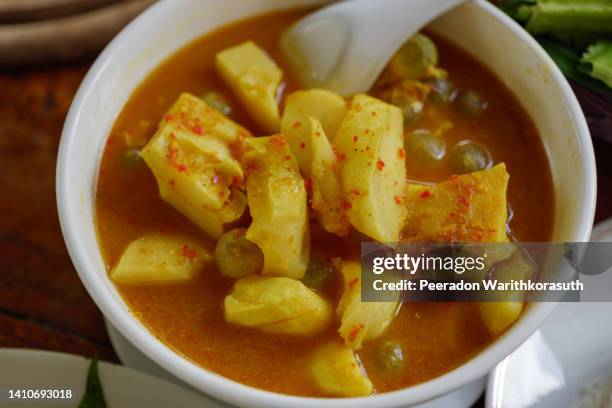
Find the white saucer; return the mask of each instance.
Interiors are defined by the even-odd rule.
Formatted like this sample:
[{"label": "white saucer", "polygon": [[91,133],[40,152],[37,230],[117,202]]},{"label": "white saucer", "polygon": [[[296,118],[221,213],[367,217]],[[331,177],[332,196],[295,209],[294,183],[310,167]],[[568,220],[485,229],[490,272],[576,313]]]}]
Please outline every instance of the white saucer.
[{"label": "white saucer", "polygon": [[[69,354],[37,350],[0,348],[0,406],[8,408],[17,407],[76,407],[83,396],[90,360],[83,357]],[[109,408],[145,407],[152,408],[183,407],[221,408],[223,406],[204,398],[200,395],[184,388],[132,369],[110,363],[100,362],[98,368],[105,399]],[[67,398],[63,399],[9,399],[9,390],[54,390],[58,392],[63,390]]]},{"label": "white saucer", "polygon": [[[115,351],[121,362],[127,366],[159,377],[195,391],[192,387],[184,383],[166,371],[143,354],[126,339],[105,319],[106,327],[112,344]],[[467,408],[472,406],[484,392],[486,383],[486,378],[482,379],[437,399],[409,408]],[[201,394],[203,396],[219,406],[230,408],[230,405],[225,404]]]},{"label": "white saucer", "polygon": [[[500,363],[490,375],[488,380],[485,407],[490,408],[553,408],[578,406],[581,391],[596,379],[612,376],[612,303],[600,302],[591,303],[560,303],[543,326],[519,348]],[[612,218],[596,226],[593,231],[592,240],[612,242]],[[602,288],[612,291],[612,274],[601,274]]]}]

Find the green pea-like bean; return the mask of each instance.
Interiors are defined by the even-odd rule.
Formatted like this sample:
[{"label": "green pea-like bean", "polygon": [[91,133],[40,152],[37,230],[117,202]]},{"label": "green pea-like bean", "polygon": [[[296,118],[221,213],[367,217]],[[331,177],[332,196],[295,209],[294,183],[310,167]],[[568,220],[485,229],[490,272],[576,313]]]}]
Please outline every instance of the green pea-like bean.
[{"label": "green pea-like bean", "polygon": [[263,254],[260,248],[254,243],[246,239],[246,229],[242,228],[236,228],[225,233],[218,241],[215,250],[215,257],[222,274],[229,277],[237,279],[253,274],[261,272],[263,265]]}]

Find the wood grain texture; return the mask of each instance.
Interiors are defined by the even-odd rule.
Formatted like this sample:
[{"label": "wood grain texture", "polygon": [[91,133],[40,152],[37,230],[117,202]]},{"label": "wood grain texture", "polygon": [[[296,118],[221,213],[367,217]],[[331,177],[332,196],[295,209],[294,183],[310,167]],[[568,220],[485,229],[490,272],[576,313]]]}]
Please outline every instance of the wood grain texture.
[{"label": "wood grain texture", "polygon": [[112,39],[115,34],[137,15],[153,3],[153,0],[129,0],[61,18],[14,24],[0,24],[0,65],[7,66],[14,66],[27,64],[31,65],[54,60],[69,60],[86,55],[90,55],[100,50]]},{"label": "wood grain texture", "polygon": [[0,23],[10,23],[31,21],[61,17],[72,14],[88,10],[101,6],[125,0],[0,0]]},{"label": "wood grain texture", "polygon": [[63,351],[89,356],[97,354],[108,360],[116,360],[104,328],[102,316],[80,282],[67,253],[61,234],[55,202],[55,169],[57,149],[64,120],[74,94],[89,65],[88,61],[78,65],[0,74],[0,182],[0,347],[26,347]]}]

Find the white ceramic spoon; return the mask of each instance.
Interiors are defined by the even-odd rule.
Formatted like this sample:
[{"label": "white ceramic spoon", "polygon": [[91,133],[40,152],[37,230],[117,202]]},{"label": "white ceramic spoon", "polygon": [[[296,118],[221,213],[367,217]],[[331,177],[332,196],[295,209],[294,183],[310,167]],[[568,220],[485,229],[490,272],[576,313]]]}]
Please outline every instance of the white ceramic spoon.
[{"label": "white ceramic spoon", "polygon": [[344,96],[348,96],[369,90],[391,57],[404,42],[436,17],[465,1],[466,0],[346,0],[321,9],[307,16],[292,26],[281,38],[281,47],[294,72],[305,87],[320,87],[335,91]]}]

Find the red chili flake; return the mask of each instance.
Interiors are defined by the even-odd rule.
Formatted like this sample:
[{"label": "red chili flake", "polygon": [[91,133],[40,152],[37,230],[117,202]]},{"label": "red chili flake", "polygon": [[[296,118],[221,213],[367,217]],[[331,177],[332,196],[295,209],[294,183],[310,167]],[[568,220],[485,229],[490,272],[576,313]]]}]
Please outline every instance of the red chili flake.
[{"label": "red chili flake", "polygon": [[315,134],[315,135],[318,139],[321,135],[321,132],[320,131],[316,131]]},{"label": "red chili flake", "polygon": [[364,327],[364,325],[362,324],[355,324],[349,333],[349,341],[354,341],[359,333]]},{"label": "red chili flake", "polygon": [[334,145],[332,145],[332,149],[336,158],[337,161],[343,161],[346,159],[346,155],[337,151],[337,147]]},{"label": "red chili flake", "polygon": [[274,135],[270,140],[270,142],[278,148],[284,148],[286,144],[284,137],[280,135]]},{"label": "red chili flake", "polygon": [[293,123],[292,127],[295,128],[299,128],[301,126],[301,122],[299,121],[295,121],[297,122]]},{"label": "red chili flake", "polygon": [[107,145],[110,146],[114,143],[115,139],[112,135],[111,137],[108,138]]},{"label": "red chili flake", "polygon": [[431,191],[427,190],[425,190],[421,192],[420,195],[421,198],[427,198],[431,196],[432,195]]},{"label": "red chili flake", "polygon": [[176,187],[176,181],[174,179],[170,179],[169,182],[168,182],[172,190],[173,188],[173,191]]},{"label": "red chili flake", "polygon": [[368,128],[366,128],[364,133],[367,134],[371,133],[370,132],[370,129]]},{"label": "red chili flake", "polygon": [[204,130],[203,129],[200,125],[197,125],[192,128],[193,132],[199,135],[203,135],[204,134]]},{"label": "red chili flake", "polygon": [[346,201],[344,201],[342,205],[344,209],[348,209],[347,210],[352,208],[352,204],[350,202]]},{"label": "red chili flake", "polygon": [[300,144],[300,148],[303,149],[305,149],[306,145],[304,142],[301,142]]},{"label": "red chili flake", "polygon": [[379,171],[382,171],[384,169],[385,165],[384,160],[383,162],[380,158],[376,163],[376,166]]},{"label": "red chili flake", "polygon": [[405,157],[405,150],[402,148],[398,148],[398,156],[400,159],[404,159]]},{"label": "red chili flake", "polygon": [[349,193],[353,195],[360,196],[361,194],[361,192],[360,191],[356,189],[351,189]]},{"label": "red chili flake", "polygon": [[398,196],[395,196],[394,199],[396,203],[397,205],[398,203],[398,205],[402,203],[402,197]]},{"label": "red chili flake", "polygon": [[167,122],[171,121],[175,119],[175,115],[171,114],[167,114],[165,115],[164,115],[163,119],[166,123]]},{"label": "red chili flake", "polygon": [[171,145],[168,145],[167,151],[166,154],[166,159],[171,163],[169,164],[174,165],[178,154],[178,150],[175,146]]},{"label": "red chili flake", "polygon": [[189,245],[184,244],[181,248],[181,253],[182,251],[183,256],[189,259],[193,259],[194,258],[198,255],[196,250],[193,249],[188,246]]},{"label": "red chili flake", "polygon": [[187,171],[187,166],[184,164],[178,164],[176,167],[177,170],[182,173]]},{"label": "red chili flake", "polygon": [[354,135],[353,138],[353,142],[357,142],[359,138],[357,135]]},{"label": "red chili flake", "polygon": [[359,281],[359,278],[354,278],[348,282],[349,289],[350,288],[351,288],[356,285]]},{"label": "red chili flake", "polygon": [[287,161],[291,160],[291,156],[290,155],[286,155],[285,158],[286,162]]}]

